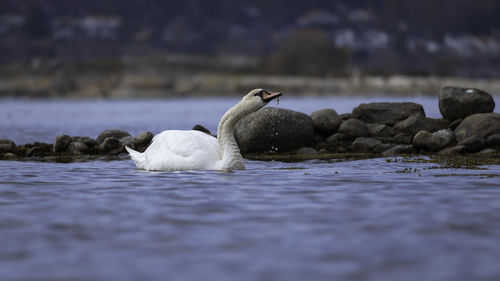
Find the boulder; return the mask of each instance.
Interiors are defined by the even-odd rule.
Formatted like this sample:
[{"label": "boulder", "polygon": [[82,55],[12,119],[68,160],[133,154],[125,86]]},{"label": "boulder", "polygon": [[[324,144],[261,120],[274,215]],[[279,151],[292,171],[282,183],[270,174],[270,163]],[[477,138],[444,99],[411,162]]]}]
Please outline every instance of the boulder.
[{"label": "boulder", "polygon": [[414,136],[413,141],[413,145],[425,151],[430,151],[432,152],[440,150],[448,144],[450,140],[450,138],[443,136],[439,134],[433,134],[427,131],[420,131]]},{"label": "boulder", "polygon": [[463,120],[454,132],[456,136],[457,141],[459,142],[468,137],[475,135],[485,139],[495,134],[500,134],[500,113],[483,113],[481,114],[474,114],[469,116]]},{"label": "boulder", "polygon": [[118,140],[123,138],[126,137],[131,136],[128,132],[121,130],[111,129],[107,129],[109,130],[104,130],[104,131],[100,133],[96,140],[100,144],[102,144],[106,138],[111,137],[112,137]]},{"label": "boulder", "polygon": [[234,135],[242,153],[268,152],[274,150],[284,152],[289,151],[303,147],[312,147],[315,137],[313,123],[310,117],[303,113],[281,108],[266,107],[245,117],[236,124]]},{"label": "boulder", "polygon": [[310,116],[312,120],[314,128],[320,133],[328,136],[336,132],[342,122],[342,120],[335,110],[331,109],[324,109],[322,110],[314,111]]},{"label": "boulder", "polygon": [[495,103],[492,96],[488,93],[479,89],[448,86],[441,89],[439,95],[439,109],[444,118],[450,121],[452,121],[478,113],[492,113],[495,107]]},{"label": "boulder", "polygon": [[410,116],[406,119],[395,124],[393,128],[397,131],[409,132],[411,134],[415,134],[423,130],[430,132],[434,132],[443,129],[448,128],[448,124],[445,120],[439,119],[428,118],[424,116],[419,113]]},{"label": "boulder", "polygon": [[359,137],[364,137],[368,136],[368,129],[365,123],[357,119],[349,119],[344,121],[343,121],[338,130],[338,132],[343,134],[349,138],[353,139]]},{"label": "boulder", "polygon": [[413,145],[409,145],[401,144],[402,145],[397,145],[387,150],[382,153],[383,156],[391,156],[403,154],[412,154],[416,152],[416,150],[414,146]]},{"label": "boulder", "polygon": [[68,135],[57,135],[55,139],[53,145],[53,152],[59,153],[61,152],[65,152],[72,141],[72,138]]},{"label": "boulder", "polygon": [[471,136],[464,139],[457,144],[457,146],[462,146],[464,147],[463,152],[470,152],[472,153],[480,151],[484,148],[486,147],[486,145],[485,140],[477,136]]},{"label": "boulder", "polygon": [[500,134],[496,134],[489,136],[486,140],[487,146],[490,147],[500,147]]},{"label": "boulder", "polygon": [[449,125],[449,129],[454,130],[456,129],[463,120],[464,119],[456,119],[456,120],[450,123]]},{"label": "boulder", "polygon": [[398,133],[400,134],[396,134],[392,140],[396,143],[403,144],[411,144],[413,139],[413,135],[408,133]]},{"label": "boulder", "polygon": [[478,152],[478,154],[482,155],[486,155],[497,154],[498,152],[498,150],[490,148],[485,148],[487,149],[484,149]]},{"label": "boulder", "polygon": [[364,137],[359,137],[351,144],[350,149],[351,151],[356,152],[366,152],[374,150],[374,148],[383,143],[381,141],[374,138]]},{"label": "boulder", "polygon": [[361,104],[357,107],[353,109],[352,118],[358,119],[367,123],[375,123],[389,125],[393,125],[398,122],[406,119],[410,116],[416,113],[419,113],[425,117],[425,113],[422,105],[410,102],[393,103],[389,102],[378,102],[376,103]]},{"label": "boulder", "polygon": [[66,150],[72,155],[79,156],[87,154],[90,154],[90,150],[88,146],[86,144],[79,142],[71,142]]},{"label": "boulder", "polygon": [[36,143],[28,145],[26,145],[26,156],[29,157],[38,157],[49,156],[51,153],[54,145],[45,143],[40,143],[36,142]]},{"label": "boulder", "polygon": [[341,133],[336,133],[331,136],[327,138],[325,142],[325,149],[331,152],[345,152],[347,151],[345,147],[347,146],[349,142],[349,138],[345,135]]},{"label": "boulder", "polygon": [[112,155],[116,155],[120,153],[125,151],[124,145],[116,138],[112,137],[107,137],[99,146],[99,150],[104,154]]},{"label": "boulder", "polygon": [[367,126],[369,136],[375,137],[378,138],[387,138],[392,136],[396,133],[392,127],[384,125],[385,124],[374,124],[370,123],[372,124],[366,124]]},{"label": "boulder", "polygon": [[447,156],[456,155],[462,153],[465,147],[464,146],[456,145],[458,146],[453,146],[444,148],[438,152],[438,155],[443,156]]},{"label": "boulder", "polygon": [[382,153],[396,146],[398,144],[390,143],[382,143],[373,148],[373,151],[377,153]]},{"label": "boulder", "polygon": [[297,155],[311,156],[318,155],[319,153],[316,149],[309,147],[303,147],[299,149],[294,153]]},{"label": "boulder", "polygon": [[0,153],[14,153],[16,150],[16,145],[12,140],[6,139],[0,139]]}]

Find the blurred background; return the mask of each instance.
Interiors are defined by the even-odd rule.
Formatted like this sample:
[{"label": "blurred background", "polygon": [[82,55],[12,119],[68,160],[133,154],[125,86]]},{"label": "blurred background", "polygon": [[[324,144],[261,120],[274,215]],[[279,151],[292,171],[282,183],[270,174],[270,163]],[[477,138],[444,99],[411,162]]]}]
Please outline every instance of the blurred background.
[{"label": "blurred background", "polygon": [[185,0],[181,1],[159,0],[0,0],[0,97],[58,98],[133,98],[226,95],[240,95],[252,88],[262,87],[304,95],[435,95],[442,86],[450,85],[481,88],[496,94],[500,93],[500,16],[500,0],[362,0],[358,1],[336,0],[289,1],[278,0],[231,1],[227,0]]}]

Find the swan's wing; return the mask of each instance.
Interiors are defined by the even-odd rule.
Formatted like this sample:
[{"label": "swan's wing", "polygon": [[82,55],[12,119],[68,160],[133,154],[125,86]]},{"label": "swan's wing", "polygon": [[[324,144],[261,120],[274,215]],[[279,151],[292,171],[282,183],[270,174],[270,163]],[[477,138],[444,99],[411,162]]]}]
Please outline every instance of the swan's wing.
[{"label": "swan's wing", "polygon": [[167,130],[155,136],[152,143],[145,152],[145,163],[144,168],[150,170],[180,170],[203,169],[217,169],[217,165],[219,165],[221,160],[217,139],[202,132],[194,131]]}]

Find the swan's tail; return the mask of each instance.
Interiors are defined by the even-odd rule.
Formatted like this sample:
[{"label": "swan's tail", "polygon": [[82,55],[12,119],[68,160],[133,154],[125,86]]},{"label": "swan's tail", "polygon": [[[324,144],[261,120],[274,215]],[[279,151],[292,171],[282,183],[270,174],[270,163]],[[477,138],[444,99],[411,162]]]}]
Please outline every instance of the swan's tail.
[{"label": "swan's tail", "polygon": [[131,158],[135,163],[137,167],[137,168],[142,169],[145,161],[145,154],[137,151],[127,146],[124,146],[131,157]]}]

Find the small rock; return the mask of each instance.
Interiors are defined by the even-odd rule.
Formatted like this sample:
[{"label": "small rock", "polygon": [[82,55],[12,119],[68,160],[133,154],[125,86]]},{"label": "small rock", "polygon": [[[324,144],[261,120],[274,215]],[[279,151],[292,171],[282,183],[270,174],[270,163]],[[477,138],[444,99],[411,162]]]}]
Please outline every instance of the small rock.
[{"label": "small rock", "polygon": [[317,150],[313,148],[309,147],[304,147],[299,149],[298,149],[295,154],[300,155],[307,155],[312,156],[317,155],[319,154]]},{"label": "small rock", "polygon": [[79,156],[87,154],[91,154],[88,152],[90,151],[89,147],[85,144],[80,142],[73,142],[71,143],[70,143],[67,149],[68,152],[72,155]]},{"label": "small rock", "polygon": [[394,136],[393,140],[395,143],[406,144],[411,144],[413,139],[413,135],[408,133],[399,133]]},{"label": "small rock", "polygon": [[428,118],[424,116],[419,113],[409,116],[406,120],[401,121],[394,125],[394,129],[397,131],[409,132],[411,134],[415,134],[423,130],[430,132],[434,132],[448,127],[448,122],[441,119]]},{"label": "small rock", "polygon": [[487,155],[494,154],[498,153],[498,150],[490,148],[485,148],[487,149],[484,149],[479,152],[478,153],[478,154],[483,155]]},{"label": "small rock", "polygon": [[397,145],[387,150],[382,153],[383,156],[391,156],[405,154],[414,154],[416,151],[415,147],[412,145],[408,145],[400,144],[402,145]]},{"label": "small rock", "polygon": [[342,120],[335,110],[331,109],[324,109],[322,110],[314,111],[310,116],[312,120],[314,128],[319,132],[325,135],[330,135],[336,132],[342,122]]},{"label": "small rock", "polygon": [[438,152],[438,155],[443,156],[447,156],[456,155],[462,153],[465,147],[460,145],[456,145],[458,146],[453,146],[444,148]]},{"label": "small rock", "polygon": [[102,144],[106,138],[111,137],[115,138],[118,140],[124,137],[131,136],[128,132],[122,130],[112,129],[107,129],[109,130],[104,130],[104,131],[100,133],[96,140],[99,144]]},{"label": "small rock", "polygon": [[486,145],[485,140],[477,136],[472,136],[467,138],[466,138],[461,141],[456,145],[460,146],[464,146],[464,148],[463,152],[470,152],[472,153],[477,152],[483,149]]},{"label": "small rock", "polygon": [[459,142],[468,137],[476,135],[484,139],[486,139],[492,135],[496,134],[500,134],[500,113],[482,113],[480,114],[474,114],[469,116],[462,121],[458,127],[454,131],[456,138]]},{"label": "small rock", "polygon": [[398,144],[390,143],[382,143],[373,148],[373,151],[377,153],[382,153],[396,146]]},{"label": "small rock", "polygon": [[342,122],[342,123],[339,128],[338,132],[343,134],[352,139],[359,137],[364,137],[368,136],[368,129],[365,123],[357,119],[349,119],[347,120]]},{"label": "small rock", "polygon": [[395,133],[393,128],[389,126],[387,126],[383,124],[367,124],[367,127],[369,135],[373,137],[382,138],[387,138],[393,136],[394,136]]},{"label": "small rock", "polygon": [[488,147],[500,147],[500,134],[496,134],[489,136],[486,141]]},{"label": "small rock", "polygon": [[135,139],[131,136],[125,136],[127,137],[123,137],[119,139],[120,143],[121,143],[126,146],[133,147],[135,143]]},{"label": "small rock", "polygon": [[340,114],[339,117],[344,121],[352,118],[352,113],[342,113],[344,114]]},{"label": "small rock", "polygon": [[117,139],[113,137],[107,137],[99,146],[100,151],[104,154],[112,155],[116,155],[122,152],[124,152],[124,147],[122,143]]},{"label": "small rock", "polygon": [[[154,136],[153,133],[149,132],[150,131],[146,131],[141,133],[135,137],[136,140],[139,145],[145,145],[145,146],[149,145],[152,140]],[[206,130],[208,131],[208,134],[210,134],[210,131]]]},{"label": "small rock", "polygon": [[32,145],[27,149],[26,156],[31,157],[41,157],[50,155],[52,151],[53,147],[53,145],[44,143],[35,143]]},{"label": "small rock", "polygon": [[420,131],[414,136],[413,140],[413,144],[414,146],[426,151],[437,151],[444,147],[449,143],[449,139],[441,136],[439,135],[433,134],[426,131]]},{"label": "small rock", "polygon": [[6,139],[0,139],[0,153],[14,153],[16,150],[16,145],[12,140]]},{"label": "small rock", "polygon": [[375,103],[362,104],[357,107],[353,109],[352,118],[358,119],[367,123],[375,123],[389,125],[393,125],[400,121],[407,119],[410,116],[416,113],[419,113],[425,117],[425,113],[422,105],[410,102],[395,103],[387,102],[377,102]]},{"label": "small rock", "polygon": [[479,89],[448,86],[441,89],[439,95],[439,109],[444,118],[450,121],[454,121],[461,118],[465,118],[473,114],[480,113],[486,113],[493,112],[495,107],[495,103],[492,96],[488,93]]},{"label": "small rock", "polygon": [[374,148],[382,143],[381,141],[374,138],[364,137],[359,137],[351,144],[350,149],[351,151],[358,152],[365,152],[372,151]]},{"label": "small rock", "polygon": [[[195,130],[203,132],[209,135],[212,135],[210,131],[201,125],[198,124],[196,125],[191,129],[194,130]],[[147,133],[151,133],[149,132],[144,132],[140,134]],[[137,137],[136,138],[137,140]]]},{"label": "small rock", "polygon": [[72,140],[72,138],[68,135],[57,135],[55,139],[53,145],[53,152],[59,153],[61,152],[65,152],[67,149]]},{"label": "small rock", "polygon": [[326,139],[325,149],[331,152],[345,152],[347,151],[345,147],[348,143],[349,142],[349,138],[345,135],[340,133],[336,133]]},{"label": "small rock", "polygon": [[449,129],[454,130],[458,127],[463,120],[464,119],[458,119],[454,121],[449,124]]}]

